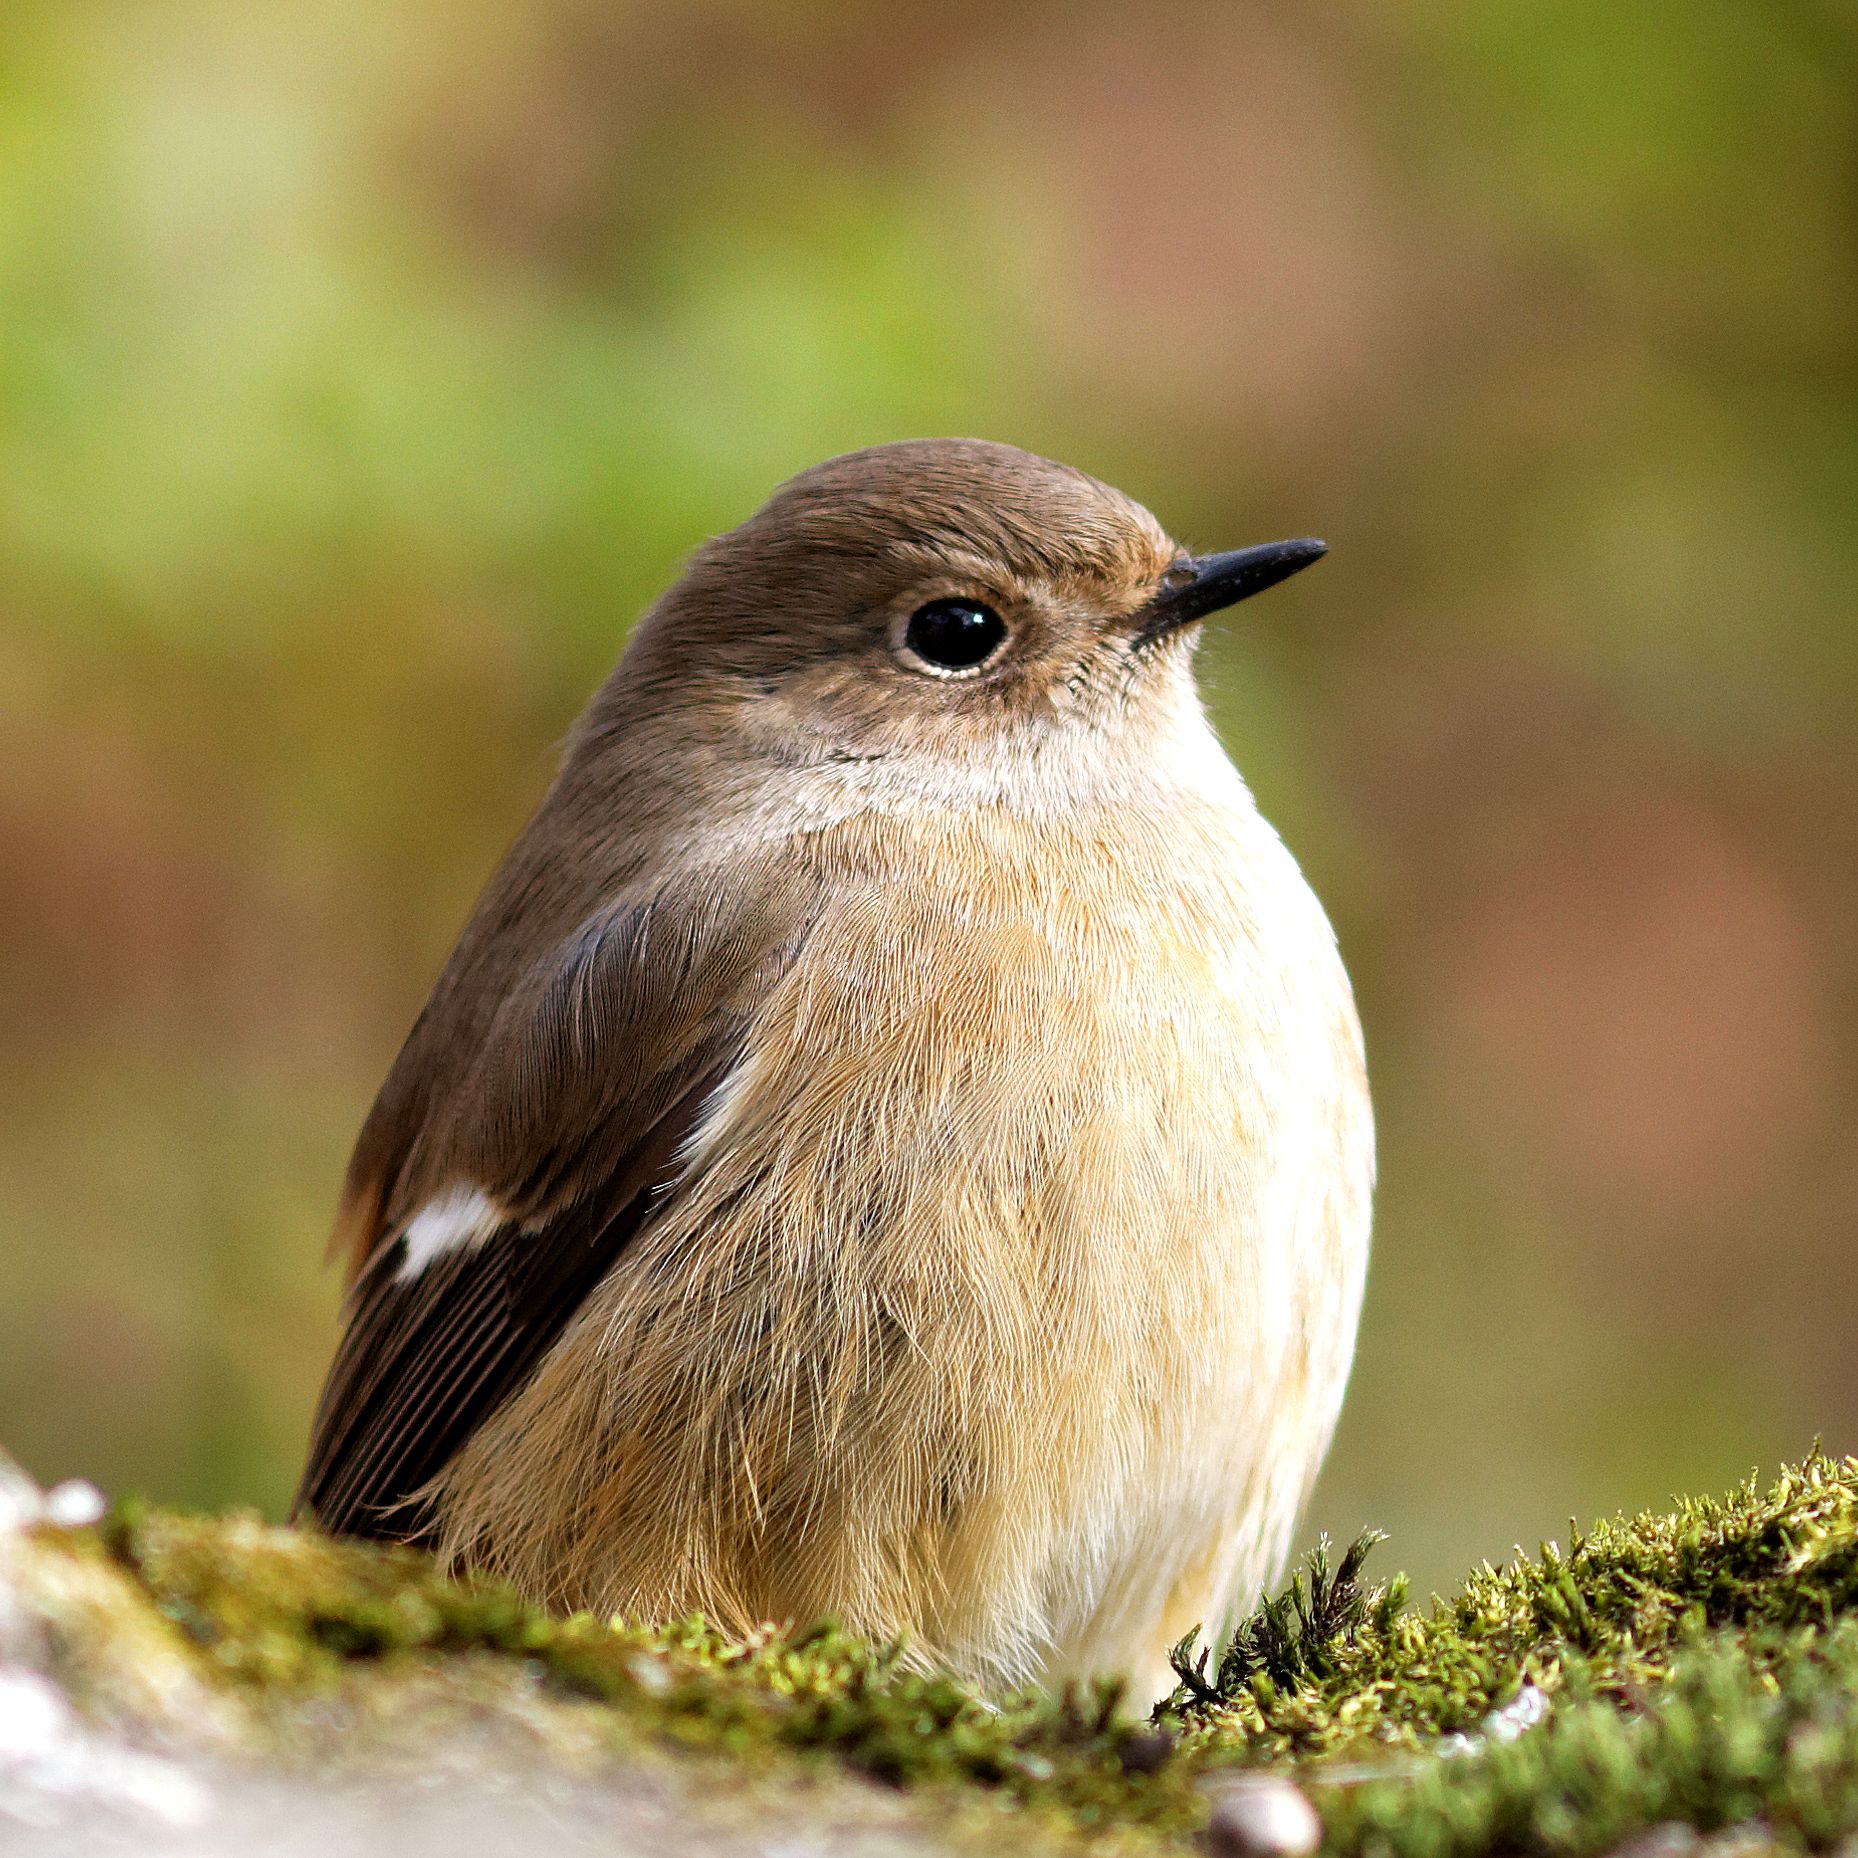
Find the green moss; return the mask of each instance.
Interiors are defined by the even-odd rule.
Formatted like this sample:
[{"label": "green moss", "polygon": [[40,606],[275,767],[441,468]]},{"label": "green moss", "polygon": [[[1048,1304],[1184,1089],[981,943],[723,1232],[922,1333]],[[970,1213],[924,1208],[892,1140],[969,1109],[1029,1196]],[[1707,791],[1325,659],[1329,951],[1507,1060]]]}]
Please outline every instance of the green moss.
[{"label": "green moss", "polygon": [[[1404,1611],[1399,1585],[1363,1595],[1358,1588],[1360,1544],[1329,1583],[1319,1562],[1310,1586],[1322,1604],[1312,1609],[1297,1590],[1243,1626],[1234,1645],[1263,1644],[1249,1657],[1225,1654],[1216,1682],[1198,1697],[1184,1684],[1172,1706],[1206,1735],[1243,1746],[1252,1757],[1323,1754],[1365,1739],[1416,1746],[1429,1737],[1473,1730],[1529,1680],[1553,1694],[1566,1671],[1577,1666],[1599,1693],[1626,1703],[1663,1678],[1674,1652],[1715,1632],[1751,1647],[1761,1633],[1830,1625],[1858,1604],[1858,1460],[1814,1456],[1765,1489],[1753,1481],[1725,1499],[1688,1501],[1671,1514],[1608,1522],[1501,1570],[1485,1565],[1424,1617]],[[1268,1649],[1288,1636],[1289,1652]]]},{"label": "green moss", "polygon": [[[1670,1514],[1609,1522],[1502,1570],[1484,1566],[1424,1617],[1401,1611],[1398,1588],[1362,1593],[1356,1550],[1330,1578],[1324,1566],[1241,1627],[1209,1683],[1200,1659],[1177,1658],[1184,1681],[1172,1704],[1188,1728],[1184,1758],[1293,1763],[1324,1817],[1328,1850],[1420,1858],[1496,1851],[1584,1858],[1665,1820],[1707,1830],[1743,1825],[1787,1850],[1819,1849],[1858,1833],[1858,1461],[1813,1456],[1765,1489],[1753,1482],[1721,1501],[1689,1501]],[[1544,1721],[1519,1733],[1514,1704],[1527,1683],[1547,1701]]]},{"label": "green moss", "polygon": [[1568,1665],[1562,1703],[1537,1730],[1451,1761],[1428,1756],[1410,1766],[1364,1780],[1349,1776],[1318,1794],[1332,1850],[1423,1858],[1490,1852],[1554,1855],[1600,1854],[1652,1825],[1673,1822],[1709,1831],[1746,1825],[1780,1848],[1805,1852],[1838,1844],[1858,1829],[1858,1621],[1846,1620],[1829,1629],[1708,1635],[1677,1647],[1655,1684],[1626,1699],[1577,1664]]},{"label": "green moss", "polygon": [[745,1642],[727,1639],[698,1619],[649,1630],[539,1613],[497,1583],[451,1581],[420,1554],[348,1543],[243,1517],[192,1517],[126,1506],[96,1532],[44,1532],[44,1546],[74,1558],[106,1562],[127,1574],[189,1655],[197,1675],[248,1703],[260,1718],[288,1722],[291,1706],[318,1695],[399,1681],[468,1655],[502,1661],[536,1682],[549,1700],[595,1707],[616,1733],[754,1761],[830,1760],[892,1786],[960,1793],[980,1790],[1057,1830],[1186,1831],[1204,1815],[1188,1770],[1158,1763],[1155,1733],[1120,1710],[1116,1685],[1075,1686],[995,1707],[947,1677],[910,1670],[896,1646],[872,1646],[826,1623],[790,1635],[770,1630]]},{"label": "green moss", "polygon": [[[34,1550],[66,1573],[42,1589],[89,1596],[54,1632],[65,1669],[85,1671],[84,1635],[127,1636],[261,1731],[334,1694],[385,1711],[407,1683],[470,1672],[481,1685],[515,1685],[614,1742],[684,1749],[773,1772],[824,1763],[924,1795],[1014,1815],[1020,1830],[1129,1851],[1181,1848],[1204,1822],[1208,1772],[1234,1764],[1283,1766],[1312,1794],[1335,1852],[1425,1858],[1500,1851],[1587,1858],[1664,1819],[1706,1829],[1755,1823],[1780,1846],[1815,1851],[1858,1833],[1858,1462],[1812,1457],[1776,1482],[1657,1516],[1610,1522],[1503,1570],[1485,1566],[1423,1615],[1405,1608],[1400,1584],[1364,1586],[1365,1539],[1332,1567],[1323,1555],[1218,1650],[1176,1652],[1183,1685],[1152,1727],[1122,1715],[1113,1687],[1079,1687],[998,1707],[828,1625],[734,1643],[696,1621],[654,1631],[540,1614],[499,1585],[450,1581],[418,1554],[351,1545],[242,1518],[197,1518],[125,1508],[96,1531],[39,1531]],[[1527,1686],[1546,1718],[1528,1729],[1515,1705]]]}]

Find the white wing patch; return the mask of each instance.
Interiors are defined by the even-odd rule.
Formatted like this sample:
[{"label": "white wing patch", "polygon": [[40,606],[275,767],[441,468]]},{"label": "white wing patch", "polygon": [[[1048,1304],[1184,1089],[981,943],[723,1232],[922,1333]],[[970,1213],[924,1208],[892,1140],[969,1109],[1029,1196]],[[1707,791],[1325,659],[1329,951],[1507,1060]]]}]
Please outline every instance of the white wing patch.
[{"label": "white wing patch", "polygon": [[416,1276],[437,1258],[449,1252],[479,1245],[507,1222],[507,1214],[481,1190],[460,1184],[427,1205],[411,1220],[404,1233],[405,1254],[396,1275],[403,1280]]},{"label": "white wing patch", "polygon": [[707,1095],[692,1129],[678,1150],[677,1159],[681,1167],[687,1169],[705,1160],[724,1134],[746,1092],[750,1079],[751,1061],[746,1060],[736,1065]]}]

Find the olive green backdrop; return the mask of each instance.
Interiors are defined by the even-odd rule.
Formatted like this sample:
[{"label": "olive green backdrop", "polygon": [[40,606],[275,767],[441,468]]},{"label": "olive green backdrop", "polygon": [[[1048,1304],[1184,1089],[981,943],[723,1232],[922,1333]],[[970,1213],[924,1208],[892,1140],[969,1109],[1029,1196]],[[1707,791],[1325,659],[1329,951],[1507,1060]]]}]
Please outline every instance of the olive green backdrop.
[{"label": "olive green backdrop", "polygon": [[34,1469],[195,1502],[283,1505],[334,1320],[320,1253],[349,1139],[487,869],[539,793],[570,718],[685,551],[822,454],[900,435],[974,432],[1067,457],[1128,489],[1199,546],[1324,533],[1333,558],[1209,638],[1205,677],[1221,731],[1331,906],[1361,992],[1384,1134],[1378,1250],[1354,1391],[1315,1520],[1340,1533],[1378,1521],[1422,1584],[1583,1516],[1858,1438],[1858,927],[1858,13],[1840,0],[1708,0],[1657,9],[1588,1],[889,7],[553,0],[8,0],[0,37],[0,1435]]}]

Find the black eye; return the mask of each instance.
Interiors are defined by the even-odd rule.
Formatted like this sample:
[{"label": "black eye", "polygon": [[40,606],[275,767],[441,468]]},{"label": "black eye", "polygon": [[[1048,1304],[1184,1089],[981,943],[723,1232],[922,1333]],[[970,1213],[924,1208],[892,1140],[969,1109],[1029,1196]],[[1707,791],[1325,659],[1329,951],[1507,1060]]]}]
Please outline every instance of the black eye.
[{"label": "black eye", "polygon": [[910,650],[930,666],[947,672],[976,668],[994,654],[1006,637],[1006,625],[990,607],[965,598],[944,598],[925,605],[911,617],[904,639]]}]

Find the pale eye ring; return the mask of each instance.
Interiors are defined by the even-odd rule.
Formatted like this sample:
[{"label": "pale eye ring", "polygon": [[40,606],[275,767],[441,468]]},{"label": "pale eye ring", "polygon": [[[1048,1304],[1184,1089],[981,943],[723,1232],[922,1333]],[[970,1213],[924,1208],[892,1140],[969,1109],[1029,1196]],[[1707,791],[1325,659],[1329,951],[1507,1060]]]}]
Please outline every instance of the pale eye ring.
[{"label": "pale eye ring", "polygon": [[934,600],[917,609],[909,621],[903,638],[906,649],[929,669],[941,675],[958,675],[977,671],[997,653],[1007,638],[1007,625],[992,608],[972,598],[958,596]]}]

